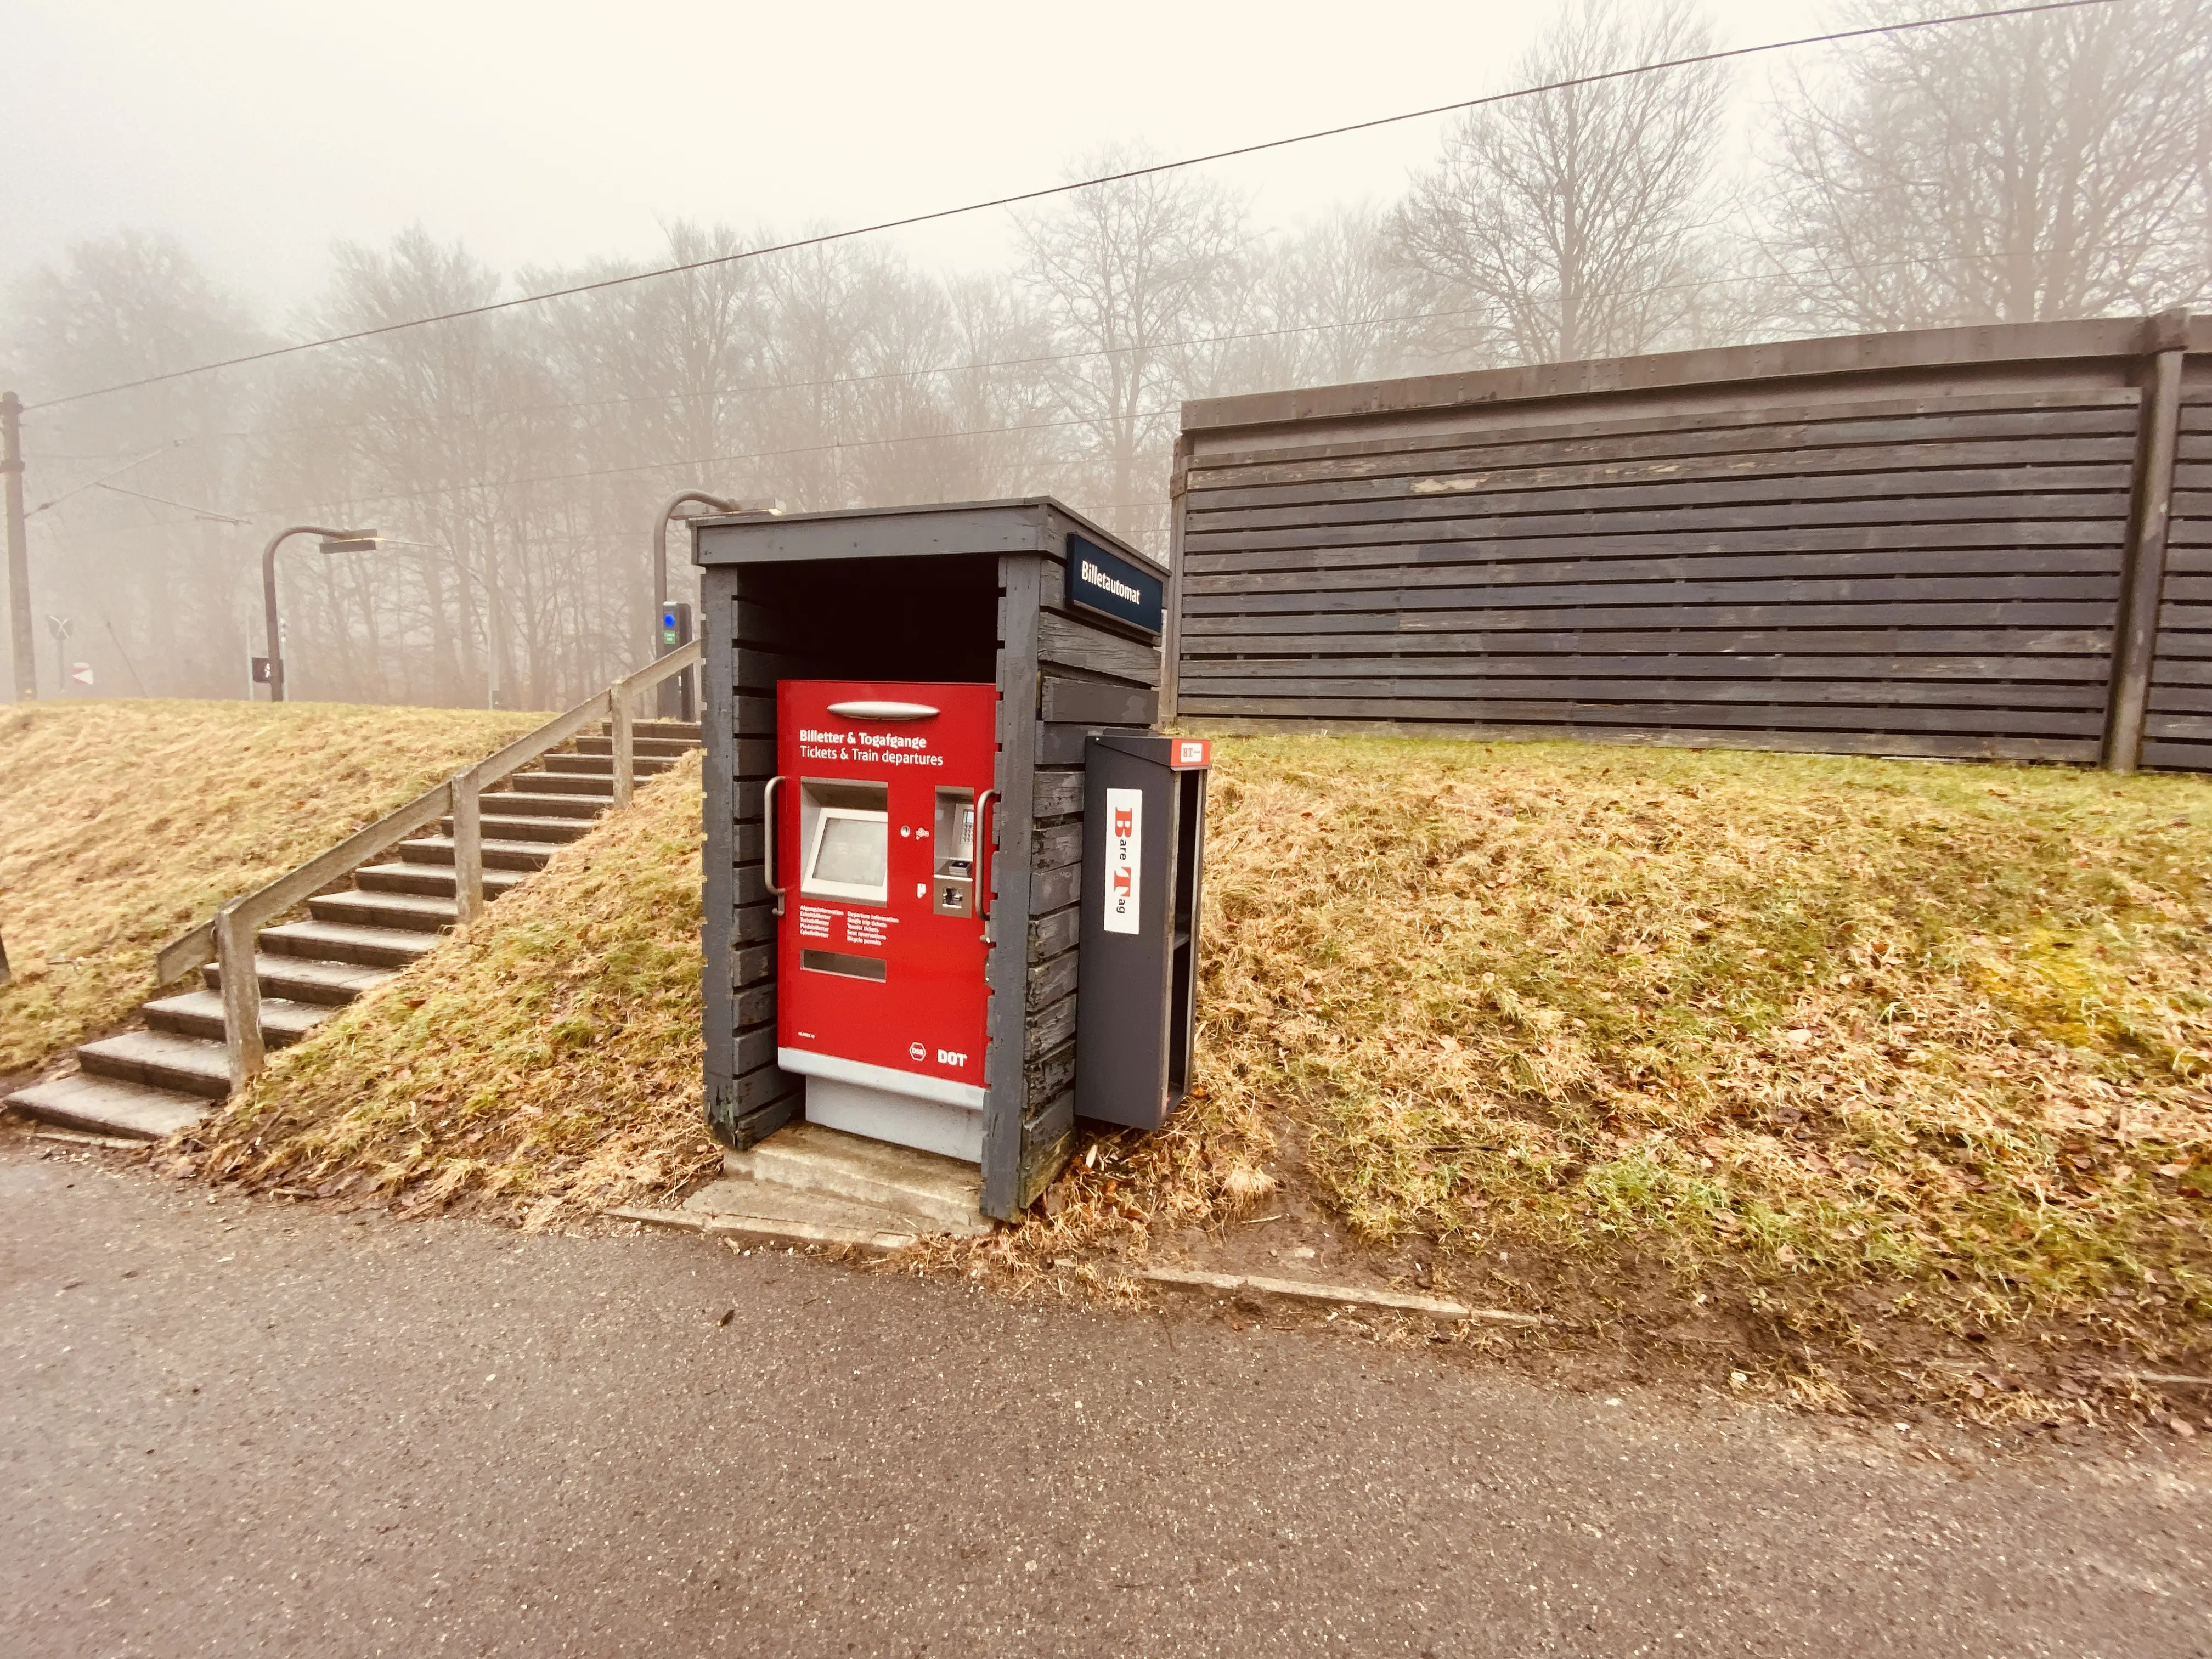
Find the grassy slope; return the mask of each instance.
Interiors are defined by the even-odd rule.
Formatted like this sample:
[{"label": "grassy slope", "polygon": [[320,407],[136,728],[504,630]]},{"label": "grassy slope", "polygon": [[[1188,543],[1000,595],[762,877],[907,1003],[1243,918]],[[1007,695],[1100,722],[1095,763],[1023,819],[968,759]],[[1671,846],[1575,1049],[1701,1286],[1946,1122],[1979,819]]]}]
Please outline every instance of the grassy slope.
[{"label": "grassy slope", "polygon": [[1363,1231],[1531,1235],[1560,1247],[1632,1243],[1691,1273],[1723,1256],[1772,1280],[1876,1280],[1945,1320],[2070,1305],[2126,1285],[2151,1306],[2212,1316],[2203,1221],[2212,1186],[2211,782],[2193,778],[1578,746],[1283,739],[1224,744],[1209,848],[1204,1121],[1256,1161],[1294,1119],[1314,1176]]},{"label": "grassy slope", "polygon": [[[2119,1290],[2130,1320],[2209,1316],[2203,1221],[2212,1186],[2212,957],[2207,957],[2212,780],[1607,747],[1285,739],[1223,742],[1214,780],[1199,1097],[1162,1135],[1127,1139],[1073,1171],[1010,1248],[1052,1254],[1110,1228],[1138,1237],[1237,1214],[1285,1175],[1312,1186],[1371,1237],[1416,1230],[1462,1241],[1530,1238],[1573,1261],[1626,1247],[1695,1278],[1723,1265],[1799,1304],[1844,1289],[1942,1322],[2074,1308]],[[696,836],[688,770],[397,986],[286,1057],[217,1139],[212,1170],[329,1190],[374,1182],[412,1198],[489,1188],[543,1215],[663,1188],[713,1158],[696,1118]]]},{"label": "grassy slope", "polygon": [[538,1225],[568,1206],[589,1209],[658,1194],[715,1165],[697,1100],[701,1039],[698,760],[695,757],[640,792],[631,809],[611,815],[463,933],[447,939],[416,969],[360,1000],[307,1041],[281,1053],[253,1090],[197,1136],[204,1173],[336,1194],[384,1194],[411,1206],[466,1194],[506,1204]]},{"label": "grassy slope", "polygon": [[0,713],[0,921],[15,982],[0,994],[0,1074],[21,1070],[121,1018],[149,994],[152,954],[173,934],[211,915],[218,903],[280,873],[544,718],[539,715],[365,706],[118,700],[21,706]]}]

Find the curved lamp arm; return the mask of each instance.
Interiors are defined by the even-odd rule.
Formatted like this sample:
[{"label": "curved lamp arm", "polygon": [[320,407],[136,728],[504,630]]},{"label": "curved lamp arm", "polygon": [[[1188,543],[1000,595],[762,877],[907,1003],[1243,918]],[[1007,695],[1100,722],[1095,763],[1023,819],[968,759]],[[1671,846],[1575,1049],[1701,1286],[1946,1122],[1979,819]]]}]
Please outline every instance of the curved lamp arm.
[{"label": "curved lamp arm", "polygon": [[265,545],[262,557],[266,648],[269,663],[271,702],[285,701],[284,677],[276,576],[276,557],[279,546],[291,537],[306,534],[317,535],[327,540],[377,540],[376,532],[331,528],[310,525],[295,525],[279,531]]}]

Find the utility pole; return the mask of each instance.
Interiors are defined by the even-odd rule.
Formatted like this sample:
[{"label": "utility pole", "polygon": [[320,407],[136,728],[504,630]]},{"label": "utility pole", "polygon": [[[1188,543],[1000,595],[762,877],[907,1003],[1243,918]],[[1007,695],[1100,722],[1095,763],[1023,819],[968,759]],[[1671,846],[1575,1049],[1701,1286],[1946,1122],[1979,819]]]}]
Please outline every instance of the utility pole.
[{"label": "utility pole", "polygon": [[15,392],[0,393],[0,449],[5,452],[0,461],[0,472],[4,472],[6,534],[13,676],[15,699],[26,702],[36,699],[34,640],[27,553],[21,428],[21,403]]}]

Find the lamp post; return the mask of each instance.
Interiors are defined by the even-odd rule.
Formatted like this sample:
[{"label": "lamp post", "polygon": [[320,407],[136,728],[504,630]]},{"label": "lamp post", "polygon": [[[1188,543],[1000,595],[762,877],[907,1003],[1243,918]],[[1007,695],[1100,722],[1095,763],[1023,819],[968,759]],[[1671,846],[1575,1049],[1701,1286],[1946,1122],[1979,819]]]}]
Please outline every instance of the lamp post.
[{"label": "lamp post", "polygon": [[295,535],[314,535],[322,538],[320,549],[325,554],[374,550],[380,538],[375,530],[339,530],[312,526],[294,526],[280,531],[264,547],[262,562],[269,684],[271,702],[286,701],[284,665],[283,660],[275,562],[278,549],[284,541]]},{"label": "lamp post", "polygon": [[[739,502],[696,490],[684,490],[669,499],[656,515],[653,526],[652,565],[653,607],[649,616],[649,643],[645,660],[649,663],[663,653],[662,621],[668,606],[667,526],[679,507],[694,503],[723,514],[759,513],[772,514],[782,511],[781,501]],[[664,718],[684,716],[691,703],[691,671],[688,670],[664,683],[659,695],[660,713]]]},{"label": "lamp post", "polygon": [[649,635],[647,663],[659,655],[659,619],[668,602],[667,526],[678,507],[693,503],[722,514],[749,510],[738,502],[696,490],[687,490],[673,495],[664,505],[654,519],[652,560],[652,608],[649,613]]}]

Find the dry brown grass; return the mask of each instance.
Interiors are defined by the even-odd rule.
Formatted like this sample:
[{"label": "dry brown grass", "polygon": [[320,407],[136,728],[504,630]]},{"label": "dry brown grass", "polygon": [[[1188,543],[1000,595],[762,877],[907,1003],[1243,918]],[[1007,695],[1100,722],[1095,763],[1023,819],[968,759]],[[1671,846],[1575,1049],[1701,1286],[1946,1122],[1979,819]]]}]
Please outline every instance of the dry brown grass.
[{"label": "dry brown grass", "polygon": [[[1852,1346],[1870,1315],[1952,1328],[2062,1312],[2149,1349],[2212,1316],[2205,1225],[2212,1186],[2211,781],[2057,770],[1540,744],[1250,739],[1221,743],[1213,784],[1199,1091],[1165,1132],[1096,1140],[1022,1227],[916,1261],[1076,1275],[1103,1248],[1142,1255],[1167,1232],[1251,1218],[1313,1193],[1367,1238],[1437,1237],[1441,1285],[1462,1246],[1522,1240],[1597,1284],[1612,1254],[1671,1263],[1687,1289],[1724,1270],[1752,1310]],[[401,1194],[407,1202],[478,1190],[537,1218],[646,1197],[714,1163],[698,1121],[696,841],[687,774],[411,975],[287,1058],[218,1133],[210,1168],[266,1183]]]},{"label": "dry brown grass", "polygon": [[17,706],[0,716],[0,921],[15,981],[0,993],[0,1074],[21,1071],[121,1018],[149,994],[152,955],[173,934],[208,917],[222,902],[270,879],[544,718],[535,714],[365,706],[118,700]]},{"label": "dry brown grass", "polygon": [[539,1227],[562,1215],[660,1196],[716,1165],[700,1109],[699,764],[696,756],[660,777],[463,932],[295,1047],[280,1053],[251,1091],[182,1145],[204,1176],[337,1196],[372,1197],[426,1211],[465,1197]]},{"label": "dry brown grass", "polygon": [[1948,1321],[2086,1305],[2212,1316],[2204,1223],[2212,1182],[2211,782],[2058,770],[1537,744],[1276,739],[1222,744],[1210,833],[1201,1073],[1207,1097],[1187,1131],[1204,1149],[1182,1161],[1225,1200],[1237,1162],[1265,1165],[1293,1122],[1311,1174],[1362,1233],[1526,1237],[1577,1252],[1623,1244],[1661,1255],[1689,1275],[1725,1259],[1789,1287],[1852,1279],[1890,1284],[1919,1314]]}]

